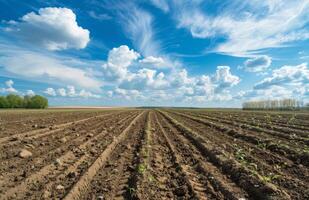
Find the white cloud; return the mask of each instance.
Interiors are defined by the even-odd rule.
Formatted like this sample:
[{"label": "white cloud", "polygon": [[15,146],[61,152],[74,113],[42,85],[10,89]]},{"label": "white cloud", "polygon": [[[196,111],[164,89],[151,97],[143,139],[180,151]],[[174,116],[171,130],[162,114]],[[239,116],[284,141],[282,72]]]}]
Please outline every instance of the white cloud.
[{"label": "white cloud", "polygon": [[107,20],[111,20],[112,18],[111,16],[105,13],[101,13],[99,14],[94,11],[89,11],[88,13],[90,17],[91,17],[97,20],[103,21]]},{"label": "white cloud", "polygon": [[67,96],[66,89],[64,88],[59,88],[58,90],[57,88],[57,93],[61,96],[63,97]]},{"label": "white cloud", "polygon": [[26,93],[27,96],[35,96],[35,92],[32,90],[27,90]]},{"label": "white cloud", "polygon": [[141,63],[146,65],[150,67],[159,68],[163,67],[163,66],[168,64],[166,63],[165,63],[164,59],[161,57],[159,57],[149,56],[139,61]]},{"label": "white cloud", "polygon": [[253,87],[256,89],[264,89],[274,85],[281,86],[295,86],[295,87],[304,85],[309,83],[309,70],[306,62],[296,66],[284,66],[278,69],[273,70],[271,76],[264,79],[258,83]]},{"label": "white cloud", "polygon": [[229,66],[218,66],[216,72],[216,73],[213,78],[213,83],[216,84],[216,89],[217,91],[221,91],[232,86],[236,85],[240,82],[240,78],[232,74],[231,74]]},{"label": "white cloud", "polygon": [[59,88],[56,90],[53,88],[47,88],[44,92],[44,93],[49,95],[50,96],[70,97],[71,98],[100,98],[101,96],[97,94],[93,94],[93,93],[84,89],[77,91],[74,86],[68,86],[65,88]]},{"label": "white cloud", "polygon": [[126,77],[126,76],[128,72],[127,68],[131,65],[133,61],[137,60],[140,56],[139,53],[135,52],[134,50],[130,50],[128,46],[124,45],[121,46],[117,48],[114,48],[109,52],[108,57],[107,63],[102,66],[103,67],[104,75],[107,80],[120,80]]},{"label": "white cloud", "polygon": [[5,82],[6,88],[0,88],[0,91],[6,93],[18,93],[18,91],[13,87],[14,83],[12,80],[9,80]]},{"label": "white cloud", "polygon": [[76,20],[76,16],[71,9],[65,8],[48,7],[39,9],[38,14],[31,12],[27,14],[22,17],[20,22],[17,22],[10,26],[7,30],[23,40],[24,41],[41,46],[49,50],[60,50],[72,48],[76,49],[80,49],[85,48],[90,40],[89,36],[90,34],[88,30],[83,28],[78,25]]},{"label": "white cloud", "polygon": [[61,83],[78,86],[79,87],[99,91],[102,83],[99,81],[86,71],[82,69],[69,66],[63,60],[59,60],[51,56],[48,56],[37,53],[24,51],[14,51],[0,58],[0,63],[4,66],[6,70],[10,72],[27,78],[31,78],[39,80],[45,82],[57,83]]},{"label": "white cloud", "polygon": [[280,47],[294,41],[304,40],[309,38],[309,32],[306,26],[308,22],[309,4],[308,0],[297,0],[293,1],[285,0],[274,1],[270,0],[262,3],[259,1],[247,1],[237,0],[229,4],[222,4],[220,12],[214,16],[208,15],[200,9],[199,3],[190,5],[189,9],[184,7],[189,5],[177,4],[178,8],[175,12],[175,18],[178,22],[178,27],[188,29],[194,38],[208,38],[221,37],[227,39],[212,50],[213,51],[231,55],[242,56],[250,54],[256,54],[259,50],[276,47]]},{"label": "white cloud", "polygon": [[270,57],[265,55],[261,56],[257,56],[253,58],[246,60],[244,64],[244,69],[249,72],[261,72],[265,70],[270,66],[272,61]]},{"label": "white cloud", "polygon": [[169,6],[166,0],[151,0],[151,3],[156,7],[160,9],[165,12],[168,12],[169,10]]},{"label": "white cloud", "polygon": [[126,4],[126,10],[120,13],[119,14],[121,19],[121,23],[123,28],[127,35],[133,42],[134,47],[144,56],[158,56],[161,51],[160,42],[156,40],[155,36],[155,32],[153,28],[153,18],[151,14],[131,4]]},{"label": "white cloud", "polygon": [[158,73],[156,72],[158,71],[144,68],[140,70],[136,73],[130,73],[125,80],[123,80],[119,87],[126,89],[135,89],[139,90],[150,89],[158,89],[167,88],[168,84],[168,80],[165,80],[165,76],[163,72]]},{"label": "white cloud", "polygon": [[57,95],[55,89],[51,88],[47,88],[44,92],[46,94],[50,96],[56,96]]},{"label": "white cloud", "polygon": [[113,92],[113,97],[118,97],[123,98],[127,100],[129,100],[144,99],[144,98],[140,91],[136,90],[129,90],[118,88],[116,88]]},{"label": "white cloud", "polygon": [[14,82],[11,80],[9,80],[5,82],[5,85],[10,88],[11,87],[13,87]]}]

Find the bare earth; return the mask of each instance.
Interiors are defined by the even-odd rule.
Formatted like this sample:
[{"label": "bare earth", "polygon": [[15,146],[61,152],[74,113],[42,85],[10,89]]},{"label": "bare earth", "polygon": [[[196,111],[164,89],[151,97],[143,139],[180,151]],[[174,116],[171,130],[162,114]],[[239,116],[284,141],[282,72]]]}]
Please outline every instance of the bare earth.
[{"label": "bare earth", "polygon": [[277,200],[292,199],[309,199],[309,113],[275,112],[261,112],[191,109],[127,109],[123,108],[93,109],[64,109],[59,108],[38,111],[32,110],[4,110],[0,112],[0,199],[109,199],[210,199],[273,199]]}]

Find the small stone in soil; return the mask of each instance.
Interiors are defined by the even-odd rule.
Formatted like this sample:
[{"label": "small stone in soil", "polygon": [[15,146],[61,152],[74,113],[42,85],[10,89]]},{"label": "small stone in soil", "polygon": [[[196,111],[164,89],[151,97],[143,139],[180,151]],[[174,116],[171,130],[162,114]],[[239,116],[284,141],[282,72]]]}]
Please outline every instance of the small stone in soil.
[{"label": "small stone in soil", "polygon": [[23,158],[27,158],[32,156],[32,153],[29,151],[25,149],[22,149],[19,154],[19,157]]},{"label": "small stone in soil", "polygon": [[64,190],[64,186],[60,185],[57,185],[56,189],[59,191]]}]

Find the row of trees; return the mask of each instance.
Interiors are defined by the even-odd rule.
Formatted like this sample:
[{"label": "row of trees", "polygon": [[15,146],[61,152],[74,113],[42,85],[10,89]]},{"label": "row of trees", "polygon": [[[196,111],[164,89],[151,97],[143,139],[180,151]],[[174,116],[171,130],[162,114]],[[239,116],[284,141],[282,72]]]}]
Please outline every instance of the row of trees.
[{"label": "row of trees", "polygon": [[279,100],[268,100],[254,101],[244,102],[243,105],[243,109],[246,110],[297,110],[301,109],[306,108],[306,107],[302,101],[300,101],[293,99],[283,99]]},{"label": "row of trees", "polygon": [[0,108],[28,108],[43,109],[48,107],[48,101],[46,98],[39,95],[31,96],[25,96],[23,97],[18,95],[12,94],[10,94],[6,96],[0,96]]}]

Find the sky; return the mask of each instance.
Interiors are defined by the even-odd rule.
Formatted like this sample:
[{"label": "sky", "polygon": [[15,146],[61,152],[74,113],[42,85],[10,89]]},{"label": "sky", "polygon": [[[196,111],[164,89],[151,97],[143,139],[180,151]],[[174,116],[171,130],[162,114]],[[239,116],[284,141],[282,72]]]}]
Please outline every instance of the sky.
[{"label": "sky", "polygon": [[48,98],[50,105],[55,106],[77,105],[86,106],[160,106],[219,107],[240,107],[244,101],[292,98],[309,103],[309,0],[303,0],[223,0],[219,1],[207,0],[81,0],[34,0],[30,1],[10,0],[0,0],[0,96],[12,93],[23,95],[42,95]]}]

